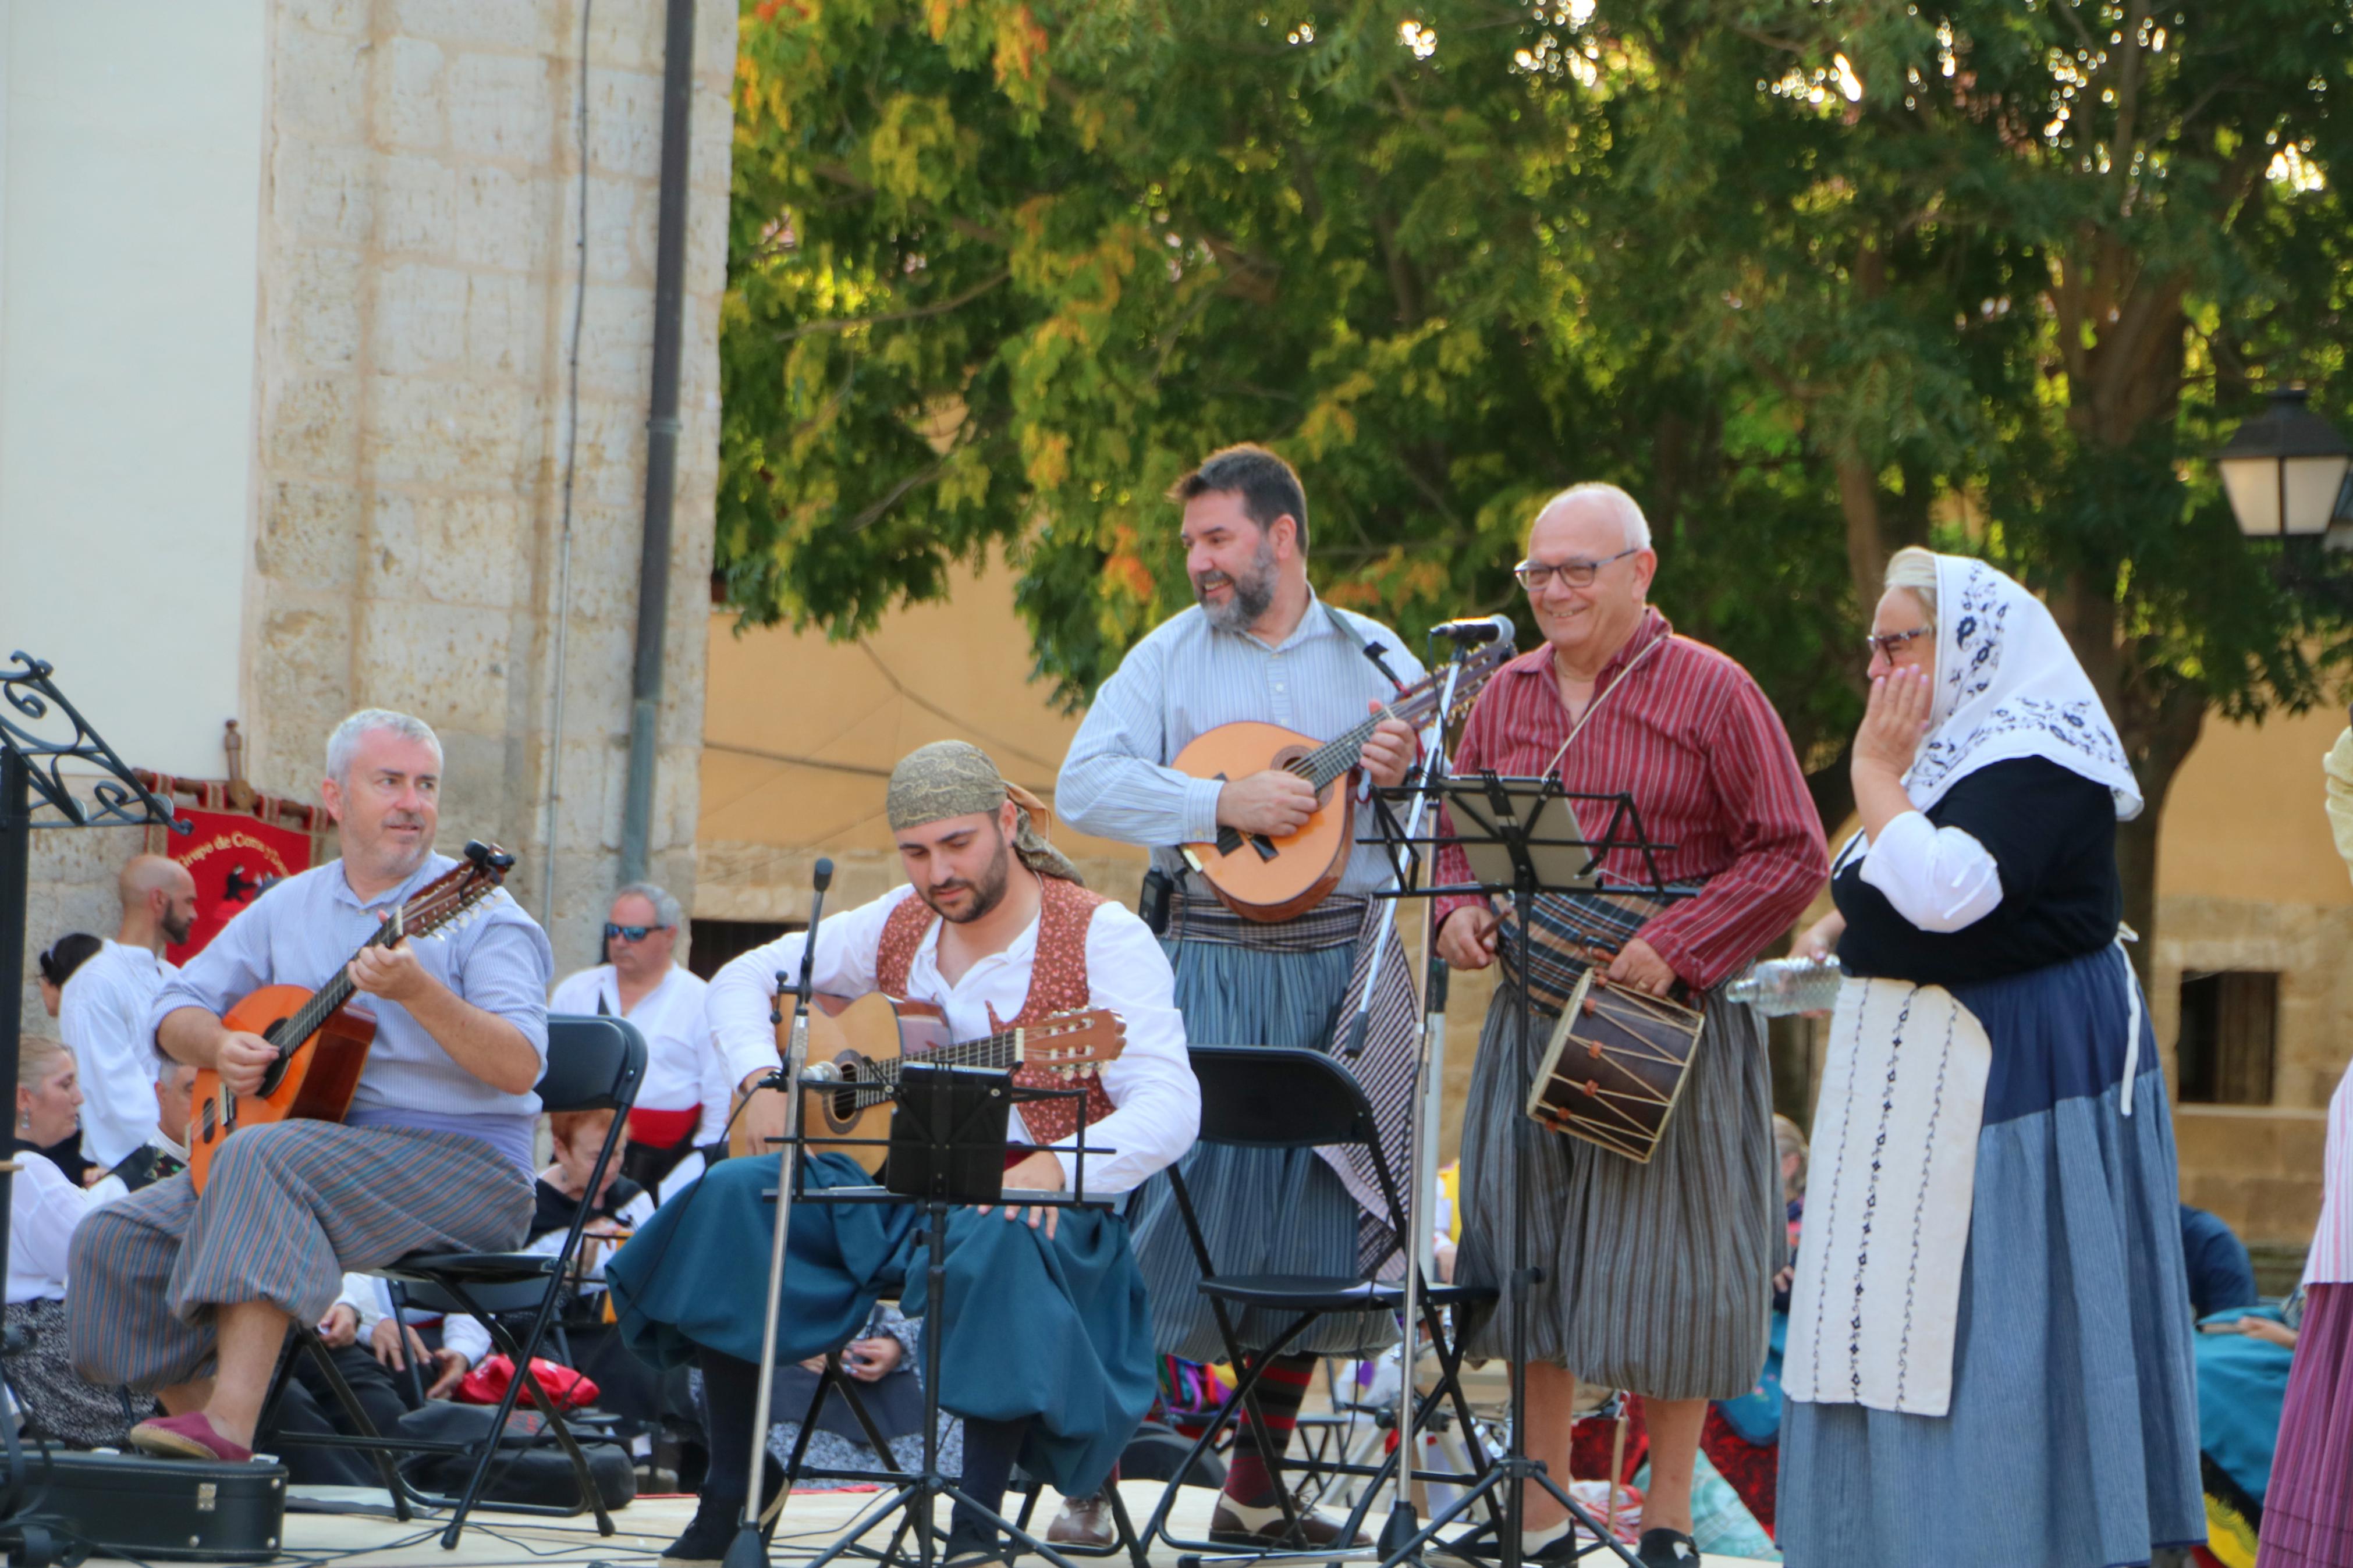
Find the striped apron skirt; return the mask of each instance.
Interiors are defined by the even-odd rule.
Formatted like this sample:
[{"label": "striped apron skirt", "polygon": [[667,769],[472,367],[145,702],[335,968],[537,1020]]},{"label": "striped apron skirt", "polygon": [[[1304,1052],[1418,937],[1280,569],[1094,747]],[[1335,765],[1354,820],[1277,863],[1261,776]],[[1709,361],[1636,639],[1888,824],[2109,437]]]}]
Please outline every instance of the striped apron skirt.
[{"label": "striped apron skirt", "polygon": [[[1302,918],[1274,925],[1244,921],[1188,879],[1164,943],[1175,970],[1175,997],[1192,1043],[1334,1049],[1334,1031],[1350,1020],[1369,972],[1369,952],[1360,939],[1377,910],[1366,900],[1329,897]],[[1396,1268],[1399,1255],[1367,1154],[1360,1151],[1246,1149],[1202,1142],[1179,1162],[1215,1269],[1221,1274],[1280,1273],[1349,1277]],[[1132,1213],[1136,1257],[1151,1297],[1155,1344],[1162,1353],[1213,1363],[1227,1357],[1213,1315],[1198,1289],[1201,1273],[1166,1174],[1141,1187]],[[1401,1188],[1409,1176],[1409,1102],[1417,1005],[1402,946],[1392,933],[1365,1052],[1349,1065],[1373,1108],[1391,1171]],[[1324,1316],[1288,1352],[1356,1356],[1396,1342],[1399,1332],[1391,1314],[1369,1312]],[[1233,1316],[1240,1342],[1249,1350],[1267,1347],[1298,1314],[1253,1308]]]},{"label": "striped apron skirt", "polygon": [[322,1320],[341,1291],[343,1273],[380,1267],[418,1251],[505,1251],[522,1246],[533,1209],[533,1177],[488,1143],[462,1134],[302,1120],[248,1128],[223,1142],[201,1197],[184,1173],[92,1211],[76,1228],[69,1250],[68,1318],[74,1364],[91,1382],[148,1391],[190,1381],[212,1359],[214,1307],[266,1300],[305,1324]]},{"label": "striped apron skirt", "polygon": [[[1018,1458],[1023,1469],[1072,1497],[1088,1494],[1103,1484],[1157,1392],[1149,1312],[1123,1218],[1093,1209],[1062,1208],[1053,1237],[999,1213],[956,1206],[949,1211],[944,1311],[923,1332],[940,1332],[940,1406],[964,1417],[1005,1422],[1033,1416]],[[659,1367],[683,1364],[702,1346],[750,1363],[763,1354],[762,1316],[773,1246],[777,1160],[748,1156],[723,1161],[659,1209],[608,1261],[606,1274],[625,1344]],[[802,1197],[791,1209],[783,1301],[774,1328],[779,1366],[837,1349],[860,1331],[883,1295],[897,1294],[907,1317],[927,1315],[927,1250],[918,1237],[924,1209],[913,1204],[813,1202]],[[804,1192],[871,1184],[873,1178],[846,1156],[831,1152],[807,1160]]]},{"label": "striped apron skirt", "polygon": [[[1990,1046],[1957,1307],[1948,1414],[1939,1416],[1793,1399],[1785,1407],[1777,1517],[1779,1542],[1792,1568],[2031,1563],[2052,1568],[2102,1568],[2149,1563],[2153,1550],[2205,1540],[2191,1321],[2180,1235],[2176,1154],[2160,1059],[2125,954],[2114,946],[2020,974],[1949,988],[1982,1027]],[[2129,1020],[2139,1037],[2130,1116],[2122,1113]],[[1819,1331],[1792,1319],[1790,1338]]]},{"label": "striped apron skirt", "polygon": [[1458,1282],[1494,1286],[1504,1292],[1496,1307],[1467,1315],[1466,1350],[1474,1357],[1506,1357],[1513,1352],[1514,1213],[1525,1199],[1527,1262],[1544,1277],[1528,1289],[1526,1360],[1566,1366],[1586,1381],[1663,1400],[1737,1398],[1756,1386],[1767,1352],[1773,1280],[1788,1242],[1775,1169],[1769,1065],[1763,1028],[1751,1009],[1712,991],[1679,1102],[1647,1165],[1545,1128],[1525,1115],[1525,1101],[1557,1015],[1535,1006],[1523,1040],[1519,986],[1506,976],[1496,986],[1475,1057],[1462,1132]]}]

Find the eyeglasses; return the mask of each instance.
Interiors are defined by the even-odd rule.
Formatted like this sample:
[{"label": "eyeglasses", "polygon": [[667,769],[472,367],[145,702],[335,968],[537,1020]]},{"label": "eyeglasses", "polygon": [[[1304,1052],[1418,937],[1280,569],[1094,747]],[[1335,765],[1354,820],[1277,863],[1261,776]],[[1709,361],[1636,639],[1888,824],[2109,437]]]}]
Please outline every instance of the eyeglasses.
[{"label": "eyeglasses", "polygon": [[604,935],[607,940],[624,940],[633,942],[642,942],[653,931],[670,929],[663,925],[623,925],[608,922],[604,926]]},{"label": "eyeglasses", "polygon": [[1865,640],[1868,652],[1874,657],[1884,655],[1892,661],[1897,649],[1929,633],[1931,628],[1923,626],[1897,633],[1867,635]]},{"label": "eyeglasses", "polygon": [[1642,547],[1634,546],[1601,560],[1572,560],[1556,564],[1535,562],[1524,562],[1514,569],[1514,575],[1530,594],[1542,592],[1557,574],[1569,587],[1590,586],[1601,567],[1639,552]]}]

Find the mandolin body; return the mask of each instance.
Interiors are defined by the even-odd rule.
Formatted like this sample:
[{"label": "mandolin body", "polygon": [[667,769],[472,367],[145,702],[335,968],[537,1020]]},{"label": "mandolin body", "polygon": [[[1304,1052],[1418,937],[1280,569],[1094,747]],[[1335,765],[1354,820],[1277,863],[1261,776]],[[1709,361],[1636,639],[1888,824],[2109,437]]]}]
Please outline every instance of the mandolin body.
[{"label": "mandolin body", "polygon": [[[200,1068],[193,1089],[187,1141],[189,1178],[197,1193],[204,1191],[213,1160],[226,1139],[243,1128],[295,1119],[341,1121],[350,1108],[376,1030],[375,1018],[344,1006],[333,1012],[308,1040],[296,1043],[265,1078],[259,1092],[231,1096],[215,1068]],[[262,986],[236,1004],[222,1019],[227,1029],[269,1037],[313,998],[312,991],[293,984]]]},{"label": "mandolin body", "polygon": [[[1298,832],[1276,839],[1239,834],[1231,844],[1193,843],[1185,847],[1222,902],[1242,918],[1268,924],[1293,919],[1315,906],[1338,885],[1353,846],[1356,770],[1351,769],[1320,792],[1318,808]],[[1170,764],[1178,771],[1201,779],[1238,780],[1269,769],[1282,767],[1317,750],[1318,742],[1279,726],[1257,721],[1237,721],[1208,730],[1182,749]]]}]

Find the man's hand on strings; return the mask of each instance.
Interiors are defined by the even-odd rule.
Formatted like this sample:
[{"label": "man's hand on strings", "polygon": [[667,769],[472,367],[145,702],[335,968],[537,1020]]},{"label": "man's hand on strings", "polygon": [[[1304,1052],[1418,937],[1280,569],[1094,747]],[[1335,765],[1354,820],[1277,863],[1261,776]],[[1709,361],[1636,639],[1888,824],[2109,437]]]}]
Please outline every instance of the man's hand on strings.
[{"label": "man's hand on strings", "polygon": [[268,1069],[278,1061],[280,1053],[274,1045],[259,1034],[224,1029],[216,1041],[213,1065],[224,1084],[236,1094],[246,1095],[259,1092]]},{"label": "man's hand on strings", "polygon": [[1277,767],[1225,783],[1219,791],[1216,820],[1222,826],[1271,837],[1287,837],[1303,827],[1317,806],[1317,794],[1303,776]]},{"label": "man's hand on strings", "polygon": [[[362,948],[347,965],[347,975],[353,987],[364,994],[408,1005],[439,983],[420,963],[410,942],[406,937],[390,946],[371,945]],[[380,914],[380,921],[390,921],[389,913]]]},{"label": "man's hand on strings", "polygon": [[[1400,783],[1418,755],[1419,746],[1413,732],[1405,723],[1391,717],[1380,720],[1363,745],[1361,766],[1372,784],[1379,787],[1393,787]],[[1386,705],[1376,700],[1368,705],[1371,712],[1380,713]]]},{"label": "man's hand on strings", "polygon": [[[1059,1158],[1050,1151],[1039,1149],[1005,1172],[1002,1184],[1007,1190],[1060,1191],[1064,1185],[1062,1166]],[[1041,1229],[1045,1238],[1050,1240],[1055,1236],[1059,1209],[1053,1206],[1035,1205],[1025,1208],[1014,1205],[980,1205],[976,1212],[985,1217],[1000,1206],[1008,1222],[1024,1219],[1034,1229]]]},{"label": "man's hand on strings", "polygon": [[1451,968],[1470,971],[1486,968],[1494,962],[1498,917],[1490,910],[1477,906],[1464,906],[1454,910],[1440,928],[1437,945],[1440,955]]},{"label": "man's hand on strings", "polygon": [[1662,997],[1667,995],[1676,980],[1674,972],[1651,946],[1639,937],[1630,938],[1609,964],[1606,976],[1612,984]]}]

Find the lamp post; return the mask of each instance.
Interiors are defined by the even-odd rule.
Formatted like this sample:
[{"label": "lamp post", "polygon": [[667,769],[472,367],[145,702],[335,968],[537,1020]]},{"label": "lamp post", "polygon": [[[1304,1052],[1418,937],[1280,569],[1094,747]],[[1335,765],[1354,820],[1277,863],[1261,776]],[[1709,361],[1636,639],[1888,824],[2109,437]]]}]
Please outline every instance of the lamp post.
[{"label": "lamp post", "polygon": [[2353,482],[2348,482],[2348,468],[2353,468],[2353,445],[2327,420],[2308,408],[2306,388],[2291,385],[2272,391],[2267,411],[2242,423],[2215,456],[2232,509],[2243,533],[2252,538],[2284,538],[2326,534],[2331,548],[2353,548]]}]

